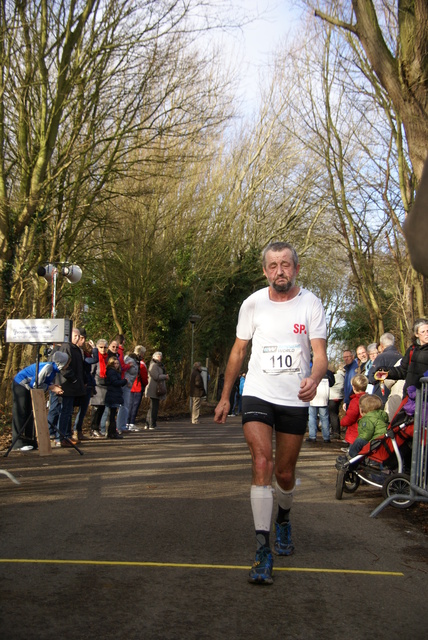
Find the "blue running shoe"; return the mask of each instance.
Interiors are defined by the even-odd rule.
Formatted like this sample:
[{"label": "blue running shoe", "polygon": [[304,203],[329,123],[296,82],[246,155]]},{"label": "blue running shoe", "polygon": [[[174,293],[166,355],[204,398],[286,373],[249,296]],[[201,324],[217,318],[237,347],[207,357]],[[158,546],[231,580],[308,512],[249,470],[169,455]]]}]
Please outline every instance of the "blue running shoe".
[{"label": "blue running shoe", "polygon": [[291,539],[291,526],[290,522],[286,522],[281,524],[275,522],[275,526],[276,538],[274,544],[274,551],[276,555],[284,556],[288,556],[294,553],[294,545]]},{"label": "blue running shoe", "polygon": [[273,557],[271,551],[268,547],[262,547],[257,550],[254,562],[250,571],[248,581],[254,584],[267,584],[269,585],[273,583],[272,575],[273,563]]}]

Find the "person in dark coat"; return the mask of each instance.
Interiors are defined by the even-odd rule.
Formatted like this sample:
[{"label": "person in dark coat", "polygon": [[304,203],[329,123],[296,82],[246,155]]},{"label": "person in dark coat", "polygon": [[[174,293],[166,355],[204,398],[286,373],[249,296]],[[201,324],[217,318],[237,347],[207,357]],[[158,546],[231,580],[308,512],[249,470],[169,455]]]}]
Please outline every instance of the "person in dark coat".
[{"label": "person in dark coat", "polygon": [[428,319],[421,318],[415,321],[413,329],[414,333],[414,337],[413,344],[408,348],[399,365],[389,368],[386,374],[380,374],[379,370],[375,374],[376,379],[386,379],[397,380],[404,379],[405,383],[403,389],[403,398],[406,394],[407,388],[410,386],[420,387],[420,379],[428,369]]},{"label": "person in dark coat", "polygon": [[[83,355],[81,350],[78,345],[80,337],[80,331],[73,327],[70,343],[62,343],[57,351],[67,354],[70,361],[67,373],[63,378],[60,383],[63,392],[60,397],[56,394],[51,394],[50,407],[48,415],[48,423],[52,425],[51,434],[54,427],[59,434],[60,442],[61,446],[72,446],[68,440],[72,440],[72,432],[71,428],[73,411],[75,404],[80,404],[80,399],[86,395],[86,389],[83,364]],[[60,402],[53,402],[53,400],[60,400]]]},{"label": "person in dark coat", "polygon": [[106,437],[113,439],[121,439],[124,437],[116,431],[116,420],[117,410],[123,403],[123,393],[122,388],[127,384],[127,380],[122,377],[122,372],[119,359],[113,355],[108,361],[106,371],[106,384],[107,390],[105,398],[105,409],[101,421],[101,429],[106,432]]},{"label": "person in dark coat", "polygon": [[157,418],[160,400],[166,398],[166,381],[170,379],[162,362],[163,354],[158,351],[153,354],[151,362],[149,366],[148,375],[148,383],[145,392],[146,397],[150,398],[149,407],[146,417],[145,429],[154,430],[157,426]]},{"label": "person in dark coat", "polygon": [[201,399],[206,393],[201,372],[202,371],[200,362],[194,362],[193,369],[191,374],[190,383],[191,413],[191,420],[192,424],[198,424],[200,411]]},{"label": "person in dark coat", "polygon": [[78,440],[85,440],[89,439],[83,434],[83,424],[91,399],[95,392],[95,380],[92,374],[92,365],[98,361],[98,357],[94,356],[92,347],[90,342],[86,342],[87,335],[85,329],[80,329],[80,337],[77,346],[81,349],[83,356],[83,367],[86,390],[85,396],[81,400],[79,408],[75,420],[73,430],[73,437]]}]

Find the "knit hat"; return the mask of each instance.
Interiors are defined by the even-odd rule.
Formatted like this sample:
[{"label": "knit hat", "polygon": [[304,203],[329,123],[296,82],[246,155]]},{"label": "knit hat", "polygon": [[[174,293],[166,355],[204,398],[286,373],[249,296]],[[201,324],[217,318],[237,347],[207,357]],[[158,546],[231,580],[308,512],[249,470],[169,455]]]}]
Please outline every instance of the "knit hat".
[{"label": "knit hat", "polygon": [[58,369],[61,370],[66,366],[69,360],[69,358],[67,354],[63,352],[58,351],[53,354],[53,359],[52,357],[53,362],[57,365]]}]

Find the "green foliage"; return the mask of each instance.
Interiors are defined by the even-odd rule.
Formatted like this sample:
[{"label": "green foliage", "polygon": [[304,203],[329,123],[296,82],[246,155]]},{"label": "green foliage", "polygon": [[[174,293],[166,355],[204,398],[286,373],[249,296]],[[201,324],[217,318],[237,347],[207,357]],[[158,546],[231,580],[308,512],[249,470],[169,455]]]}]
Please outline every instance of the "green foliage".
[{"label": "green foliage", "polygon": [[359,344],[368,344],[373,341],[373,334],[366,308],[360,304],[351,309],[340,312],[339,316],[342,322],[332,330],[332,340],[342,342],[347,348],[355,350]]},{"label": "green foliage", "polygon": [[214,278],[208,277],[205,283],[205,297],[204,320],[198,337],[199,343],[216,366],[224,367],[231,347],[234,341],[239,309],[244,299],[266,284],[262,273],[261,258],[261,249],[257,247],[249,247],[248,249],[230,258],[230,262],[224,265],[223,273]]}]

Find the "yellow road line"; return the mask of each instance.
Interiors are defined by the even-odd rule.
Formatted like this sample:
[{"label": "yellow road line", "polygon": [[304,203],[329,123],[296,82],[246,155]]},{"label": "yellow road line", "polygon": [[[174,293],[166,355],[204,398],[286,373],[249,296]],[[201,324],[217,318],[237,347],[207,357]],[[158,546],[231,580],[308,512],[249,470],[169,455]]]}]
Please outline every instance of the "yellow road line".
[{"label": "yellow road line", "polygon": [[[0,558],[0,563],[19,564],[41,564],[74,565],[113,566],[155,567],[164,568],[214,569],[233,570],[249,570],[250,566],[224,565],[159,562],[142,562],[120,561],[73,560],[28,559],[4,559]],[[368,575],[404,577],[404,573],[398,572],[379,571],[363,570],[339,569],[317,568],[294,568],[274,567],[275,572],[283,571],[292,572],[349,574]]]}]

